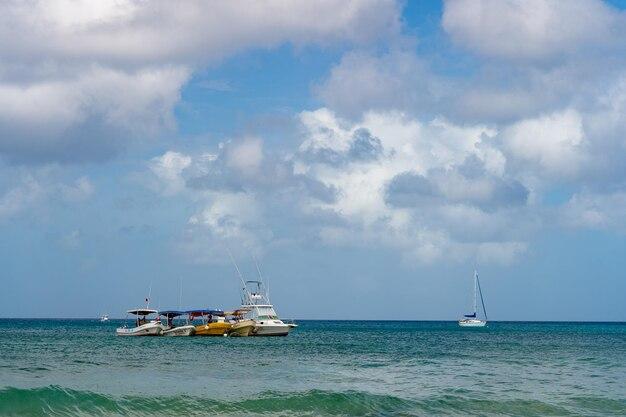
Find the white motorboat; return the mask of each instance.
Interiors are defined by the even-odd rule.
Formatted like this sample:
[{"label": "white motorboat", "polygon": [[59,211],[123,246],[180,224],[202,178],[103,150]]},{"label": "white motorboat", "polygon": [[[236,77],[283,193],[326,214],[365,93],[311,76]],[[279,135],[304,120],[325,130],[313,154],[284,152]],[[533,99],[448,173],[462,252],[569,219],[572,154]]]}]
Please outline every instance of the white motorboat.
[{"label": "white motorboat", "polygon": [[[161,324],[157,310],[152,310],[145,308],[147,309],[138,309],[128,310],[127,313],[136,316],[134,323],[134,327],[129,327],[125,325],[123,327],[115,329],[118,336],[159,336],[166,328]],[[150,318],[151,315],[156,315],[156,318]]]},{"label": "white motorboat", "polygon": [[174,320],[178,317],[186,315],[188,313],[182,311],[167,310],[169,311],[161,311],[158,315],[165,317],[167,321],[163,331],[162,330],[161,335],[166,336],[192,336],[195,332],[195,326],[190,324],[189,320],[184,321],[181,323],[176,323]]},{"label": "white motorboat", "polygon": [[[487,315],[484,302],[477,271],[474,271],[474,287],[473,310],[473,314],[466,314],[463,318],[459,320],[459,326],[464,327],[482,327],[486,326],[487,322]],[[485,318],[484,320],[477,318],[477,294],[480,294],[481,304]]]},{"label": "white motorboat", "polygon": [[287,336],[291,330],[298,326],[294,323],[286,323],[279,318],[269,298],[269,292],[264,284],[260,269],[255,258],[255,263],[260,280],[245,281],[230,251],[229,252],[231,259],[242,284],[242,304],[239,310],[246,313],[242,318],[254,321],[254,326],[249,332],[248,336]]},{"label": "white motorboat", "polygon": [[100,317],[100,322],[108,322],[109,320],[109,316],[106,314],[105,314]]},{"label": "white motorboat", "polygon": [[296,324],[283,322],[278,316],[261,281],[245,281],[243,289],[243,302],[241,308],[247,310],[246,318],[253,320],[255,324],[254,328],[250,331],[249,336],[287,336],[291,330],[297,326]]}]

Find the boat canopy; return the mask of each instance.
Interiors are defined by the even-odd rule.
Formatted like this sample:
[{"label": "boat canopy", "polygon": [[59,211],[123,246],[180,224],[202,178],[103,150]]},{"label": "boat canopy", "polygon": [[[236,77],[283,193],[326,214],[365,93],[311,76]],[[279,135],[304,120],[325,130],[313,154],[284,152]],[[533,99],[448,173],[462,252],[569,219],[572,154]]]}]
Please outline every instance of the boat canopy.
[{"label": "boat canopy", "polygon": [[169,310],[165,310],[167,311],[162,311],[158,313],[161,315],[170,318],[172,318],[187,314],[187,312],[183,311]]},{"label": "boat canopy", "polygon": [[224,315],[229,316],[242,316],[251,311],[251,308],[247,307],[245,308],[240,308],[233,311],[228,311],[224,312]]},{"label": "boat canopy", "polygon": [[472,313],[474,314],[468,314],[464,315],[464,317],[469,318],[476,318],[476,313]]},{"label": "boat canopy", "polygon": [[132,314],[140,316],[145,316],[158,313],[156,310],[146,309],[134,309],[126,311],[128,314]]},{"label": "boat canopy", "polygon": [[191,318],[209,315],[222,316],[224,316],[224,311],[220,310],[203,309],[200,309],[196,310],[189,310],[184,312],[185,314],[189,314]]}]

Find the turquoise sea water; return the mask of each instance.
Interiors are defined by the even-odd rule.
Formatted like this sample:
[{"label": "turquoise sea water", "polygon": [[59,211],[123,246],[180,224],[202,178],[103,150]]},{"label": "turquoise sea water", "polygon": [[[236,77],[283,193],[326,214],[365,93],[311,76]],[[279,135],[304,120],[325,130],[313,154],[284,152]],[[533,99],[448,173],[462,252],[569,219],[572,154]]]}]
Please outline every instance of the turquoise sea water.
[{"label": "turquoise sea water", "polygon": [[298,329],[286,338],[121,338],[113,335],[120,321],[106,323],[84,320],[5,320],[0,320],[0,415],[31,416],[45,415],[222,416],[278,415],[283,416],[423,416],[456,415],[585,416],[626,415],[626,324],[532,323],[490,323],[486,329],[462,329],[452,322],[301,321]]}]

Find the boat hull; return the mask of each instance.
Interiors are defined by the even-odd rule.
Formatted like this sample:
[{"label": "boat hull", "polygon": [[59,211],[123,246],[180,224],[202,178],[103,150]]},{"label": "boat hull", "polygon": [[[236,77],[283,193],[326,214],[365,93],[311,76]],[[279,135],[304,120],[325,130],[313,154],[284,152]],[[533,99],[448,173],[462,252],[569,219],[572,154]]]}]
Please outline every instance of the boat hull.
[{"label": "boat hull", "polygon": [[121,336],[158,336],[162,333],[163,329],[162,324],[153,322],[151,323],[147,323],[137,327],[129,328],[124,327],[116,329],[116,335]]},{"label": "boat hull", "polygon": [[195,326],[195,336],[222,336],[227,335],[232,326],[232,325],[228,323],[217,322],[213,323],[199,325]]},{"label": "boat hull", "polygon": [[487,323],[486,321],[480,320],[460,320],[458,324],[462,327],[485,327]]},{"label": "boat hull", "polygon": [[245,337],[249,336],[254,329],[256,324],[254,320],[242,320],[233,324],[229,332],[229,336],[238,337]]},{"label": "boat hull", "polygon": [[165,336],[174,337],[191,336],[195,334],[195,326],[191,325],[186,325],[184,326],[180,326],[172,328],[162,331],[162,335]]},{"label": "boat hull", "polygon": [[260,321],[262,322],[257,322],[254,328],[250,334],[252,336],[264,337],[273,336],[287,336],[292,328],[292,326],[286,324],[281,322],[271,322]]}]

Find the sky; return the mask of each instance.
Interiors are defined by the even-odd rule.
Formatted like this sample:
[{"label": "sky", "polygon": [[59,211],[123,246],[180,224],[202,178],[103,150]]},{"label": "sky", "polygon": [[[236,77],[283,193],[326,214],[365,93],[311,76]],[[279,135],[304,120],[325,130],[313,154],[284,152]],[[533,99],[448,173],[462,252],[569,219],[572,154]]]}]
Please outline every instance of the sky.
[{"label": "sky", "polygon": [[247,280],[256,278],[255,256],[279,314],[284,318],[449,320],[470,310],[474,267],[479,271],[489,319],[626,321],[626,1],[592,1],[498,0],[402,1],[368,0],[175,2],[122,0],[103,2],[61,0],[0,3],[0,317],[123,317],[126,309],[141,306],[151,287],[151,306],[158,308],[233,308],[239,304],[239,282],[228,253],[232,253]]}]

